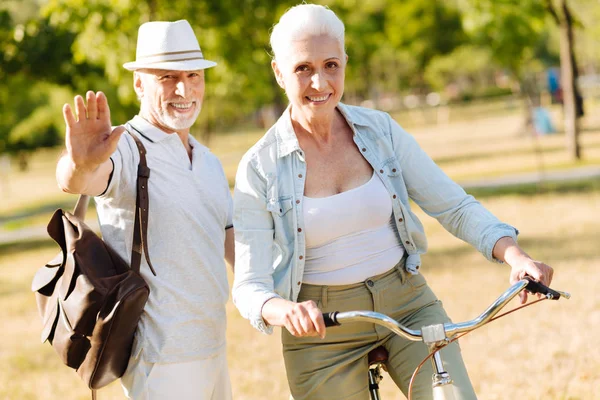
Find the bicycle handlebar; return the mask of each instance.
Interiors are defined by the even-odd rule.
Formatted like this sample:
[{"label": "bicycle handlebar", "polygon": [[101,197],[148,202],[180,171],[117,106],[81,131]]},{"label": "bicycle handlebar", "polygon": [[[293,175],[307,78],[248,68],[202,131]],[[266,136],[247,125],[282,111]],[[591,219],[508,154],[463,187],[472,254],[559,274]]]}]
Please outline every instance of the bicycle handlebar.
[{"label": "bicycle handlebar", "polygon": [[337,321],[336,317],[339,312],[336,311],[328,313],[324,313],[322,314],[324,321],[326,327],[330,327],[342,325]]},{"label": "bicycle handlebar", "polygon": [[[510,300],[523,290],[527,290],[534,294],[539,293],[545,295],[548,299],[557,300],[561,297],[569,299],[571,294],[554,290],[544,285],[529,278],[521,280],[510,287],[500,296],[480,315],[474,319],[469,321],[458,323],[449,323],[443,324],[444,330],[447,337],[451,337],[463,332],[470,331],[479,327],[491,320]],[[406,327],[384,314],[368,311],[355,311],[341,312],[333,311],[335,312],[324,313],[323,317],[326,327],[338,326],[343,322],[368,322],[384,326],[399,335],[413,341],[422,341],[422,330],[414,330]]]},{"label": "bicycle handlebar", "polygon": [[561,297],[568,299],[570,298],[570,294],[565,292],[554,290],[546,286],[539,282],[535,281],[529,277],[524,277],[529,281],[525,289],[529,291],[530,293],[535,294],[540,294],[545,295],[548,299],[553,300],[557,300]]}]

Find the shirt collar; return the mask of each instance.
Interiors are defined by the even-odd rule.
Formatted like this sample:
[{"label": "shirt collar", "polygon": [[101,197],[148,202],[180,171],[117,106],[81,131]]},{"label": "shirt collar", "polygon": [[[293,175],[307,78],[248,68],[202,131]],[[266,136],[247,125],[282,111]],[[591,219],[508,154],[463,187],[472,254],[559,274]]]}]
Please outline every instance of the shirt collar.
[{"label": "shirt collar", "polygon": [[192,148],[193,159],[195,159],[197,154],[198,155],[202,155],[207,153],[210,152],[209,148],[203,145],[190,134],[189,136],[188,134],[188,139],[189,143]]},{"label": "shirt collar", "polygon": [[348,124],[356,126],[358,125],[363,126],[368,126],[372,123],[365,117],[365,112],[358,112],[354,111],[361,108],[349,106],[340,102],[337,106],[337,108],[346,120]]},{"label": "shirt collar", "polygon": [[276,124],[277,153],[278,158],[281,158],[295,151],[301,150],[292,125],[291,116],[291,105],[290,103]]},{"label": "shirt collar", "polygon": [[[295,151],[300,151],[301,149],[293,128],[291,118],[291,105],[288,105],[285,111],[279,119],[276,124],[277,152],[278,159],[284,157]],[[349,125],[353,128],[354,126],[359,125],[365,126],[369,124],[360,113],[353,112],[353,108],[340,102],[336,107]],[[353,132],[357,132],[354,128]]]},{"label": "shirt collar", "polygon": [[129,125],[140,135],[154,143],[159,142],[167,138],[171,135],[177,133],[169,133],[165,132],[149,122],[142,117],[136,114],[133,119],[129,121]]}]

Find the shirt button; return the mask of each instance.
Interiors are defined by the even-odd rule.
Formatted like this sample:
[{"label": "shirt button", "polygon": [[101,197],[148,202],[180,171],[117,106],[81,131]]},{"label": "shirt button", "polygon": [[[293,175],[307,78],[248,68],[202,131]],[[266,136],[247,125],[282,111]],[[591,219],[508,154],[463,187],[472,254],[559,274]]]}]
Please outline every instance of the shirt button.
[{"label": "shirt button", "polygon": [[374,286],[374,282],[371,280],[367,280],[367,282],[366,282],[369,287],[373,287]]},{"label": "shirt button", "polygon": [[364,152],[366,152],[366,148],[363,147],[361,150]]},{"label": "shirt button", "polygon": [[394,199],[398,198],[397,197],[394,193],[393,198]]},{"label": "shirt button", "polygon": [[299,282],[298,280],[297,285],[300,286],[301,284],[300,280]]},{"label": "shirt button", "polygon": [[399,218],[398,222],[399,220],[399,222],[403,222],[403,218]]},{"label": "shirt button", "polygon": [[297,230],[298,232],[302,232],[302,228],[298,228]]},{"label": "shirt button", "polygon": [[412,244],[408,241],[404,242],[408,245],[410,245]]},{"label": "shirt button", "polygon": [[303,176],[304,175],[300,174],[299,173],[298,178],[302,178]]},{"label": "shirt button", "polygon": [[302,254],[301,256],[300,254],[299,259],[302,260],[303,258]]},{"label": "shirt button", "polygon": [[300,204],[300,200],[296,200],[296,204]]},{"label": "shirt button", "polygon": [[381,168],[380,173],[384,173],[384,170],[382,169]]},{"label": "shirt button", "polygon": [[394,172],[398,171],[394,168],[393,170],[392,168],[392,172],[396,173]]}]

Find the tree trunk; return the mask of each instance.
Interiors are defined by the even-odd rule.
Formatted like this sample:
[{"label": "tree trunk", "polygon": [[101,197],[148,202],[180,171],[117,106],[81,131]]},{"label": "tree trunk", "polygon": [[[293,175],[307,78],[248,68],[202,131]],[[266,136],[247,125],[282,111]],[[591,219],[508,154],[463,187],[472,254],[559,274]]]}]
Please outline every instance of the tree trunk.
[{"label": "tree trunk", "polygon": [[559,29],[560,35],[560,50],[561,80],[562,84],[564,108],[564,125],[567,142],[567,149],[570,157],[574,160],[579,160],[581,155],[578,136],[579,132],[576,102],[576,96],[577,90],[576,86],[574,65],[573,28],[573,21],[566,2],[568,0],[562,0],[563,18],[560,19]]},{"label": "tree trunk", "polygon": [[157,20],[156,16],[157,12],[157,5],[156,0],[148,0],[147,5],[148,3],[149,13],[149,20],[147,21],[153,21]]},{"label": "tree trunk", "polygon": [[571,44],[571,64],[573,69],[574,91],[575,101],[576,117],[580,118],[584,116],[584,106],[583,97],[577,85],[579,74],[574,48],[575,48],[574,40],[574,36],[572,30],[573,22],[573,18],[565,2],[564,7],[564,13],[568,17],[571,28],[570,38]]}]

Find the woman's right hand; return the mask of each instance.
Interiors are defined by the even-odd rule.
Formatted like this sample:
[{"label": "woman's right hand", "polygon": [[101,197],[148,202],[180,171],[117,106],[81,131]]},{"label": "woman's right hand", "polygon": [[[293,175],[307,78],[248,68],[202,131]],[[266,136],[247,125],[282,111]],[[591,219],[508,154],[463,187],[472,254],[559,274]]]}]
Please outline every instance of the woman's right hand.
[{"label": "woman's right hand", "polygon": [[263,319],[270,325],[275,326],[283,326],[295,337],[316,336],[325,337],[326,330],[321,310],[317,306],[315,302],[311,300],[299,303],[297,303],[280,298],[272,298],[263,305],[262,312]]}]

